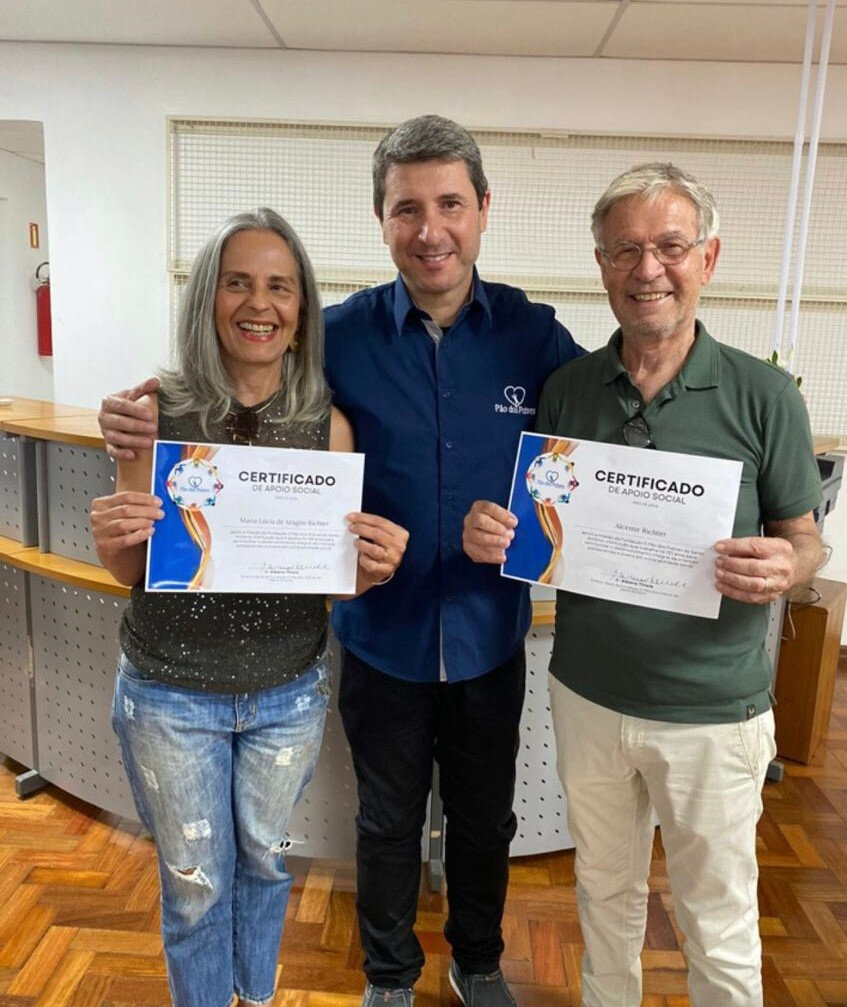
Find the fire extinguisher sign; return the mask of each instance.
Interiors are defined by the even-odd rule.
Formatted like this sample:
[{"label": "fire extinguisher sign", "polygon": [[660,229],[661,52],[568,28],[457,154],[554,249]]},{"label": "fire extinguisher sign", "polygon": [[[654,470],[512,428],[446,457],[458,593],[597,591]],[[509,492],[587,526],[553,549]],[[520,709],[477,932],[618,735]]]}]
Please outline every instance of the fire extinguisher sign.
[{"label": "fire extinguisher sign", "polygon": [[39,225],[34,222],[29,222],[29,237],[30,247],[37,250],[40,246],[39,233]]}]

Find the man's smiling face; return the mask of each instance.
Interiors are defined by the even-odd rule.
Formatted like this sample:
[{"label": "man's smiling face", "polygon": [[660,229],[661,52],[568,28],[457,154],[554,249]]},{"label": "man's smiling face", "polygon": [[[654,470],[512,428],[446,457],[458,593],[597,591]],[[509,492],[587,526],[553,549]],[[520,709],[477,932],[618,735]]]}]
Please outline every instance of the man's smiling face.
[{"label": "man's smiling face", "polygon": [[463,298],[470,293],[473,267],[479,253],[481,235],[487,226],[489,193],[485,197],[481,208],[464,161],[429,160],[420,162],[391,164],[386,174],[382,221],[383,238],[414,302],[426,309],[441,298],[452,300],[458,294]]},{"label": "man's smiling face", "polygon": [[662,265],[649,248],[675,240],[687,245],[700,239],[697,208],[686,196],[669,189],[649,199],[639,195],[622,198],[610,208],[602,225],[602,248],[612,254],[624,244],[635,243],[645,248],[639,263],[630,270],[615,269],[598,249],[595,253],[611,306],[625,337],[656,340],[693,336],[697,305],[701,288],[711,280],[719,249],[719,240],[713,238],[691,249],[681,262],[671,265]]}]

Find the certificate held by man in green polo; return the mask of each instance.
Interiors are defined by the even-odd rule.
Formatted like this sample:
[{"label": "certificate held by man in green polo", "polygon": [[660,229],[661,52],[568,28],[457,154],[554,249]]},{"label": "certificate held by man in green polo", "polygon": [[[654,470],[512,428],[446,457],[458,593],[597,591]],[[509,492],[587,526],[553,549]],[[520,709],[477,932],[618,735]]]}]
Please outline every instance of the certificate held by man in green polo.
[{"label": "certificate held by man in green polo", "polygon": [[722,599],[715,586],[715,542],[732,535],[742,469],[742,462],[523,432],[521,436],[509,505],[519,522],[501,570],[503,575],[598,598],[716,619]]}]

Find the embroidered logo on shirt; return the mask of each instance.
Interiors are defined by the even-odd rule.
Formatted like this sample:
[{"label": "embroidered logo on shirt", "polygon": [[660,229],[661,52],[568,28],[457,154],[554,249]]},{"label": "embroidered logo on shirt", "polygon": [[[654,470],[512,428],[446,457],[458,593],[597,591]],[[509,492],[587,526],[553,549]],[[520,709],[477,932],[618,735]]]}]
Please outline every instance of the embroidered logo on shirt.
[{"label": "embroidered logo on shirt", "polygon": [[507,405],[500,403],[495,403],[495,412],[516,415],[533,416],[537,411],[533,408],[523,406],[526,395],[526,390],[523,386],[507,385],[503,390],[503,395]]}]

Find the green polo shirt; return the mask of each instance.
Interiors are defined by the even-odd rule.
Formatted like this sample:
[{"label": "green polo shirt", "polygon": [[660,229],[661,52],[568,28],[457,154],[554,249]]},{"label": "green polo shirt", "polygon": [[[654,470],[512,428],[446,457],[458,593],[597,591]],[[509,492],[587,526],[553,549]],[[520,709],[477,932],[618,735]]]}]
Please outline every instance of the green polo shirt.
[{"label": "green polo shirt", "polygon": [[[807,410],[793,380],[787,374],[743,352],[714,341],[698,321],[695,343],[680,373],[647,405],[619,359],[620,330],[605,347],[558,369],[546,383],[539,404],[535,427],[539,432],[623,445],[622,424],[642,411],[658,449],[742,461],[743,471],[733,536],[760,535],[763,522],[801,516],[821,503],[820,479],[813,452]],[[723,597],[718,620],[666,612],[559,591],[557,596],[556,633],[550,671],[563,684],[591,701],[625,714],[663,721],[713,723],[743,720],[769,709],[772,670],[764,645],[770,607],[743,603]]]}]

